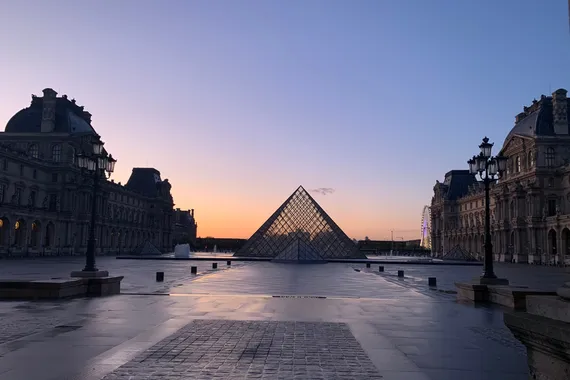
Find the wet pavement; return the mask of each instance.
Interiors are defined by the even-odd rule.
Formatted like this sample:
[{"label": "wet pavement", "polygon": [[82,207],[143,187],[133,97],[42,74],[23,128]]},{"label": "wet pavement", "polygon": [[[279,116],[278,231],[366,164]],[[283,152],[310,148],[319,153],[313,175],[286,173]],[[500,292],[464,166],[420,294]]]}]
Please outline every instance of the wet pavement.
[{"label": "wet pavement", "polygon": [[[212,271],[211,263],[134,261],[102,259],[99,267],[124,276],[127,293],[113,297],[50,302],[0,302],[0,380],[189,379],[229,378],[360,379],[372,378],[417,380],[528,379],[524,349],[502,323],[502,309],[458,304],[452,295],[429,290],[422,278],[432,274],[435,267],[424,268],[402,267],[409,276],[403,280],[394,277],[395,268],[386,267],[387,273],[379,274],[376,268],[343,264],[297,265],[265,263],[246,263]],[[2,277],[13,276],[65,275],[82,263],[77,259],[1,261]],[[565,274],[557,268],[529,268],[539,270],[536,277],[542,286],[553,286]],[[436,274],[442,283],[461,275],[474,276],[463,267],[441,267],[444,272]],[[508,270],[520,277],[529,276],[528,266],[498,266],[497,270]],[[165,283],[156,283],[153,276],[157,270],[164,270],[166,279]],[[201,276],[188,275],[190,265],[199,265]],[[335,364],[340,354],[347,359]]]}]

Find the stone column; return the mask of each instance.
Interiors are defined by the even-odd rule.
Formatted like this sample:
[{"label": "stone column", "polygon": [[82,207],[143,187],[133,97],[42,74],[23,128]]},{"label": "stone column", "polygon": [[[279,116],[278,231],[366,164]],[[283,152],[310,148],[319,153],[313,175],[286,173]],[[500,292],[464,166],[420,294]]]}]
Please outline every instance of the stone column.
[{"label": "stone column", "polygon": [[570,281],[557,290],[557,296],[527,296],[526,302],[527,312],[509,312],[504,314],[504,321],[507,327],[513,332],[514,336],[526,346],[527,352],[530,379],[547,380],[565,380],[570,379]]}]

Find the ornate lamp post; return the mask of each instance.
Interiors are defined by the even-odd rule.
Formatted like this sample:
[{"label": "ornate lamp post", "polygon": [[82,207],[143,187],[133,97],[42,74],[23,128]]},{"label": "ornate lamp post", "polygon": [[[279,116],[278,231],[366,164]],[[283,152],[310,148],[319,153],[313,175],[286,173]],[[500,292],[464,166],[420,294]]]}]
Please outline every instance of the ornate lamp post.
[{"label": "ornate lamp post", "polygon": [[481,152],[468,161],[470,173],[477,175],[478,174],[484,184],[485,190],[485,218],[484,271],[480,279],[480,284],[501,284],[508,285],[508,279],[500,279],[495,275],[493,267],[493,247],[491,242],[490,223],[490,184],[496,175],[500,175],[506,170],[507,158],[500,153],[496,157],[491,156],[493,144],[489,143],[489,139],[485,136],[482,143],[479,147]]},{"label": "ornate lamp post", "polygon": [[86,261],[85,268],[81,271],[72,272],[72,277],[103,277],[108,276],[108,272],[104,271],[100,271],[96,268],[95,261],[95,243],[96,245],[95,231],[97,208],[97,197],[99,189],[99,182],[102,176],[105,178],[113,172],[116,161],[111,155],[107,155],[103,150],[104,143],[98,137],[91,141],[92,152],[88,154],[85,153],[77,155],[77,165],[81,170],[89,173],[93,179],[90,222],[89,235],[87,244]]}]

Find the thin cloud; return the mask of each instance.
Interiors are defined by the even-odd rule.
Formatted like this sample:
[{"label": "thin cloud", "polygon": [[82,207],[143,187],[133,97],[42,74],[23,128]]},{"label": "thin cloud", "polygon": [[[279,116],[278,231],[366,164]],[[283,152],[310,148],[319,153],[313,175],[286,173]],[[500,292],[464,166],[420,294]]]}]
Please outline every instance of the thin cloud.
[{"label": "thin cloud", "polygon": [[318,193],[322,195],[326,195],[331,194],[335,192],[335,189],[331,188],[318,188],[314,189],[308,190],[313,193]]}]

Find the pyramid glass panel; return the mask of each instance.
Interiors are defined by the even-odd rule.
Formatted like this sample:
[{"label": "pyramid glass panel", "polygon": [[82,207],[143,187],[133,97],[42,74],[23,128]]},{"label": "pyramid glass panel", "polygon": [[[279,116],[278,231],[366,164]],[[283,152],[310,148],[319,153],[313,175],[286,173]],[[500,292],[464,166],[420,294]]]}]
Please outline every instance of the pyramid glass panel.
[{"label": "pyramid glass panel", "polygon": [[301,185],[251,237],[233,256],[252,257],[294,258],[296,252],[296,261],[299,257],[314,260],[315,258],[332,259],[367,258],[364,254],[359,251],[356,245],[336,224]]}]

